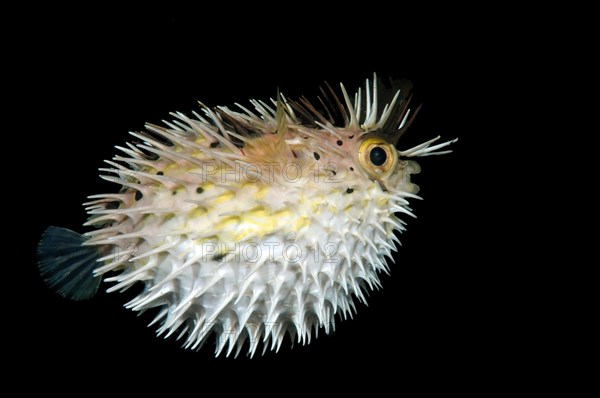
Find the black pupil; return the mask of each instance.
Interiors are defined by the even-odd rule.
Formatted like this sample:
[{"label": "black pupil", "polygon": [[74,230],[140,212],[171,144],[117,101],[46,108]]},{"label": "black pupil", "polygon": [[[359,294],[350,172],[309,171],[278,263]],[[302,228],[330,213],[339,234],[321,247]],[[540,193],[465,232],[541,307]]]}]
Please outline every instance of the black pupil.
[{"label": "black pupil", "polygon": [[387,154],[385,150],[383,148],[379,147],[374,147],[370,152],[370,160],[372,164],[376,166],[380,166],[384,164],[386,162],[387,158]]}]

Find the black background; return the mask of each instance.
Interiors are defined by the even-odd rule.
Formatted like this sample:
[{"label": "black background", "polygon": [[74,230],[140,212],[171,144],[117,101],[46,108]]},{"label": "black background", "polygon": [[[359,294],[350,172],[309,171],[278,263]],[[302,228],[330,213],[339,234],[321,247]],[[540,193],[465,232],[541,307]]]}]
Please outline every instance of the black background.
[{"label": "black background", "polygon": [[[19,246],[19,269],[25,271],[26,297],[34,305],[22,304],[21,337],[25,337],[24,354],[33,373],[42,373],[59,361],[62,370],[77,370],[79,366],[101,369],[105,360],[111,363],[109,374],[125,374],[136,370],[170,379],[183,369],[207,381],[214,376],[262,372],[264,380],[286,374],[302,385],[317,377],[346,384],[356,377],[393,384],[398,376],[415,383],[454,383],[474,377],[483,379],[505,343],[493,318],[501,315],[489,290],[495,276],[484,250],[488,233],[479,227],[487,216],[479,180],[471,174],[482,166],[484,144],[481,139],[491,122],[485,120],[486,107],[480,93],[499,88],[487,66],[491,62],[485,46],[473,38],[485,23],[460,20],[461,30],[450,21],[440,26],[426,15],[408,24],[412,17],[379,10],[373,20],[357,15],[308,13],[292,23],[283,11],[274,17],[252,18],[239,11],[233,17],[228,10],[201,13],[160,9],[123,14],[120,10],[82,11],[76,18],[59,12],[51,18],[38,17],[28,22],[38,33],[29,44],[20,48],[20,60],[25,69],[23,109],[29,112],[17,137],[30,147],[23,161],[33,161],[38,172],[24,190],[36,203],[25,207],[32,213]],[[278,87],[289,98],[314,95],[323,80],[353,89],[375,72],[381,77],[408,78],[414,83],[415,103],[424,103],[423,109],[399,146],[404,149],[439,134],[445,139],[460,138],[451,155],[421,159],[422,173],[415,178],[424,200],[412,204],[418,219],[410,219],[390,276],[382,276],[383,290],[372,292],[367,307],[359,304],[354,320],[337,322],[335,334],[322,334],[308,346],[291,346],[286,339],[279,353],[267,352],[264,356],[215,359],[210,343],[199,352],[183,350],[178,342],[155,337],[154,329],[145,327],[152,317],[140,317],[121,306],[132,294],[101,294],[87,302],[69,302],[48,291],[36,271],[35,249],[39,236],[48,225],[58,225],[82,232],[86,216],[81,204],[88,195],[117,189],[99,178],[97,170],[129,137],[127,131],[142,130],[144,122],[158,123],[174,110],[187,113],[197,109],[197,100],[213,106],[273,97]],[[333,370],[345,372],[349,379],[335,381]]]}]

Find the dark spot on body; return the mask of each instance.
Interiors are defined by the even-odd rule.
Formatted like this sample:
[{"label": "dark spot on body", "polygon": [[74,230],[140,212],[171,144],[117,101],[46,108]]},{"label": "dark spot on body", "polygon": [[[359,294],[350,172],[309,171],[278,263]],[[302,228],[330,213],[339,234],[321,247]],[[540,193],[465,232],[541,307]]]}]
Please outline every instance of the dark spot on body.
[{"label": "dark spot on body", "polygon": [[320,159],[320,155],[316,152],[313,153],[315,159],[318,161]]},{"label": "dark spot on body", "polygon": [[332,170],[329,170],[332,174],[334,176],[337,174],[336,171]]},{"label": "dark spot on body", "polygon": [[348,168],[351,170],[349,171],[354,171],[354,168],[352,167]]},{"label": "dark spot on body", "polygon": [[354,190],[351,188],[347,188],[346,193],[349,194],[353,193]]},{"label": "dark spot on body", "polygon": [[213,256],[212,260],[215,261],[219,261],[224,260],[222,259],[226,256],[224,255],[226,254],[220,253]]},{"label": "dark spot on body", "polygon": [[307,135],[306,137],[302,137],[305,139],[309,139],[309,137]]},{"label": "dark spot on body", "polygon": [[291,150],[291,152],[294,158],[297,158],[297,156],[294,150]]},{"label": "dark spot on body", "polygon": [[347,138],[349,139],[353,139],[354,137],[354,135],[352,135]]},{"label": "dark spot on body", "polygon": [[163,175],[165,174],[161,171],[160,171],[156,174],[159,175]]},{"label": "dark spot on body", "polygon": [[172,190],[172,194],[174,197],[177,193],[178,192],[174,190],[173,192]]},{"label": "dark spot on body", "polygon": [[204,192],[204,189],[202,187],[198,187],[196,190],[197,193],[200,194]]},{"label": "dark spot on body", "polygon": [[341,140],[337,140],[336,143],[338,146],[342,146],[343,145],[343,141]]},{"label": "dark spot on body", "polygon": [[216,148],[220,146],[220,143],[217,141],[213,142],[210,145],[211,148]]},{"label": "dark spot on body", "polygon": [[143,195],[141,191],[136,191],[135,196],[135,200],[138,201],[142,199]]}]

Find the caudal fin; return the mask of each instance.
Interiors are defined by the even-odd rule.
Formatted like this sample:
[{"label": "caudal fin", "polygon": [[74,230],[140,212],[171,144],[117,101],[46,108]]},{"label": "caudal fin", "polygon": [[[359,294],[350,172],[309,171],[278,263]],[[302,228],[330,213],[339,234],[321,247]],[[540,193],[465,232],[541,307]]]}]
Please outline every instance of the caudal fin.
[{"label": "caudal fin", "polygon": [[40,272],[46,283],[50,288],[66,298],[74,300],[81,300],[93,297],[97,291],[102,277],[94,277],[93,271],[97,264],[98,253],[97,248],[89,246],[81,246],[85,240],[83,236],[71,230],[52,226],[43,233],[38,246],[38,264]]}]

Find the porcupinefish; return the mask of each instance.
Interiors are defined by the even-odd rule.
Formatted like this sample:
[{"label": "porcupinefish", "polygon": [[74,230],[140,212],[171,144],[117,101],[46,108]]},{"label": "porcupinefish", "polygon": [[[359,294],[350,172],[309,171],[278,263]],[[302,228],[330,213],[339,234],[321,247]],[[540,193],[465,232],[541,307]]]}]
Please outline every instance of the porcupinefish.
[{"label": "porcupinefish", "polygon": [[155,310],[159,336],[177,334],[187,348],[199,349],[213,333],[216,339],[216,353],[238,354],[245,345],[251,357],[262,341],[264,349],[279,349],[286,334],[303,344],[309,342],[312,332],[322,328],[329,334],[337,314],[344,318],[356,311],[355,301],[365,302],[365,291],[380,287],[380,272],[389,273],[387,262],[399,242],[395,232],[405,230],[401,215],[413,216],[407,200],[417,198],[418,187],[410,180],[421,168],[412,158],[451,152],[443,149],[456,140],[434,145],[439,136],[405,151],[395,147],[417,112],[410,112],[408,90],[397,90],[384,105],[376,76],[351,98],[341,83],[340,94],[326,84],[315,101],[289,100],[281,93],[269,101],[250,100],[251,107],[235,103],[236,108],[200,106],[200,113],[171,113],[174,119],[161,126],[146,124],[146,132],[130,132],[138,142],[116,147],[121,153],[108,161],[101,177],[122,186],[120,192],[92,195],[85,204],[89,218],[85,225],[96,229],[83,234],[52,226],[43,233],[38,247],[39,269],[48,286],[66,298],[80,300],[94,296],[102,279],[113,283],[107,292],[122,291],[140,282],[144,290],[125,306],[135,311]]}]

